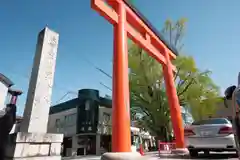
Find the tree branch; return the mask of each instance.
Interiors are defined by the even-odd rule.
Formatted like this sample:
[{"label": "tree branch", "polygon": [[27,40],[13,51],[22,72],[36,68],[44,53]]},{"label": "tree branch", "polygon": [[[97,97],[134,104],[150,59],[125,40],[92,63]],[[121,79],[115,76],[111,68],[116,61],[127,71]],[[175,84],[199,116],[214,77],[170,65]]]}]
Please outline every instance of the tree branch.
[{"label": "tree branch", "polygon": [[[136,98],[141,99],[139,100],[148,105],[150,104],[150,102],[146,100],[142,97],[140,95],[136,95],[136,94],[132,92],[132,93],[135,99]],[[145,106],[140,106],[143,107]],[[137,104],[136,102],[135,104]]]},{"label": "tree branch", "polygon": [[[186,86],[183,90],[183,91],[179,93],[177,90],[178,97],[179,96],[180,96],[185,92],[186,92],[189,87],[195,82],[195,78],[193,77],[191,80]],[[185,78],[184,83],[187,79],[187,78],[192,74],[189,73],[188,77]],[[206,72],[202,72],[204,73],[200,73],[200,75],[206,74]],[[179,87],[179,86],[178,85],[178,87]]]},{"label": "tree branch", "polygon": [[[179,89],[180,89],[180,85],[183,85],[191,75],[191,73],[190,72],[188,72],[188,75],[185,78],[184,80],[179,80],[178,84],[177,84],[177,92],[179,92]],[[183,83],[182,82],[183,82]],[[182,83],[182,84],[181,84]]]},{"label": "tree branch", "polygon": [[176,72],[174,77],[174,81],[176,81],[177,77],[179,76],[180,68],[177,68],[177,72]]},{"label": "tree branch", "polygon": [[178,96],[180,96],[185,92],[187,91],[189,87],[193,84],[195,79],[193,77],[191,80],[186,86],[183,90],[182,92],[178,93]]},{"label": "tree branch", "polygon": [[142,110],[140,111],[144,113],[148,116],[150,116],[149,112],[143,107],[139,107],[138,109],[134,108],[136,109],[132,108],[131,107],[131,111],[136,115],[136,113],[140,113],[137,111]]}]

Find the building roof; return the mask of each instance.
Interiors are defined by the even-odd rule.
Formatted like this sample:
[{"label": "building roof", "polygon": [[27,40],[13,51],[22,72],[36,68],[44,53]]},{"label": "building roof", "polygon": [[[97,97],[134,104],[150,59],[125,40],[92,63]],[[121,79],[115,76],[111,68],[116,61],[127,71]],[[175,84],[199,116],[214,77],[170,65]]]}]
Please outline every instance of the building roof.
[{"label": "building roof", "polygon": [[[50,111],[49,114],[53,114],[61,112],[67,110],[74,108],[75,108],[81,104],[86,97],[83,98],[79,97],[80,98],[75,98],[65,102],[55,105],[50,107]],[[103,106],[109,108],[113,107],[112,106],[112,100],[108,99],[109,98],[100,97],[99,98],[98,102],[99,106]],[[91,99],[91,97],[88,97],[88,99]]]},{"label": "building roof", "polygon": [[112,108],[112,100],[108,98],[100,97],[99,101],[99,105],[109,108]]},{"label": "building roof", "polygon": [[55,105],[50,107],[50,111],[49,114],[52,114],[61,112],[69,109],[76,108],[78,104],[78,100],[80,99],[76,98],[73,98],[75,99],[72,99],[68,101]]}]

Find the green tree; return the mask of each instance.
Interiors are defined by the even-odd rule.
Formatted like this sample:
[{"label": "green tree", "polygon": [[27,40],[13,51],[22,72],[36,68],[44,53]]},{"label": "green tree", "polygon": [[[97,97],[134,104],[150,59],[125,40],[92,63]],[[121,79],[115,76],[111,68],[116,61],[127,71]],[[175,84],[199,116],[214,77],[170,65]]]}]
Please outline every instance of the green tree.
[{"label": "green tree", "polygon": [[[131,111],[133,116],[138,114],[138,122],[142,127],[150,130],[154,134],[158,136],[162,139],[167,137],[168,134],[171,130],[169,109],[162,70],[162,66],[151,57],[146,54],[145,51],[134,44],[129,47],[129,64],[130,72],[129,76],[131,95]],[[219,89],[213,82],[210,77],[211,73],[209,70],[202,71],[198,69],[192,56],[185,56],[181,53],[173,63],[174,63],[177,69],[175,76],[175,79],[178,97],[181,105],[188,106],[192,112],[194,119],[201,119],[214,113],[216,109],[216,102],[219,101]],[[181,19],[174,23],[170,20],[167,20],[162,31],[165,36],[169,41],[169,42],[177,48],[179,52],[182,52],[183,45],[182,41],[185,33],[186,25],[186,19]]]}]

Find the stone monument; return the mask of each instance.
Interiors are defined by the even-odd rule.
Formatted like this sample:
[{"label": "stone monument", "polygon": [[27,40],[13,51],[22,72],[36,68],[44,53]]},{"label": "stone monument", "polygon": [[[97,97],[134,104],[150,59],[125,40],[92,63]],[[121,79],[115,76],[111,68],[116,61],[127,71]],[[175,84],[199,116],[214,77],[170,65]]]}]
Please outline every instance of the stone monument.
[{"label": "stone monument", "polygon": [[22,123],[21,121],[20,132],[16,133],[10,135],[9,144],[7,148],[6,155],[6,159],[23,160],[37,159],[38,160],[61,160],[60,152],[61,154],[61,144],[63,140],[63,134],[53,134],[47,133],[47,126],[50,106],[51,104],[51,98],[54,75],[56,61],[57,51],[58,46],[59,34],[53,31],[46,27],[39,33],[35,56],[31,75],[25,108]]}]

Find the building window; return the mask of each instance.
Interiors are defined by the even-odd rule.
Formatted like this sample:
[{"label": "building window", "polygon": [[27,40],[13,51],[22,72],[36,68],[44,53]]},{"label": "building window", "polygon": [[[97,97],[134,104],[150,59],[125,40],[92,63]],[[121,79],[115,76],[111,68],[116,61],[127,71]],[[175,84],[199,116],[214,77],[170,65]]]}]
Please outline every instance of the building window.
[{"label": "building window", "polygon": [[86,101],[85,104],[85,110],[88,111],[90,110],[90,101]]},{"label": "building window", "polygon": [[55,124],[56,128],[60,128],[60,119],[56,119]]},{"label": "building window", "polygon": [[75,125],[76,123],[76,119],[77,117],[75,113],[74,114],[66,115],[65,118],[65,125],[67,126],[71,125]]},{"label": "building window", "polygon": [[55,125],[57,132],[60,132],[61,128],[60,119],[56,119],[55,124]]},{"label": "building window", "polygon": [[110,114],[109,114],[105,112],[103,114],[103,124],[106,125],[110,125]]}]

